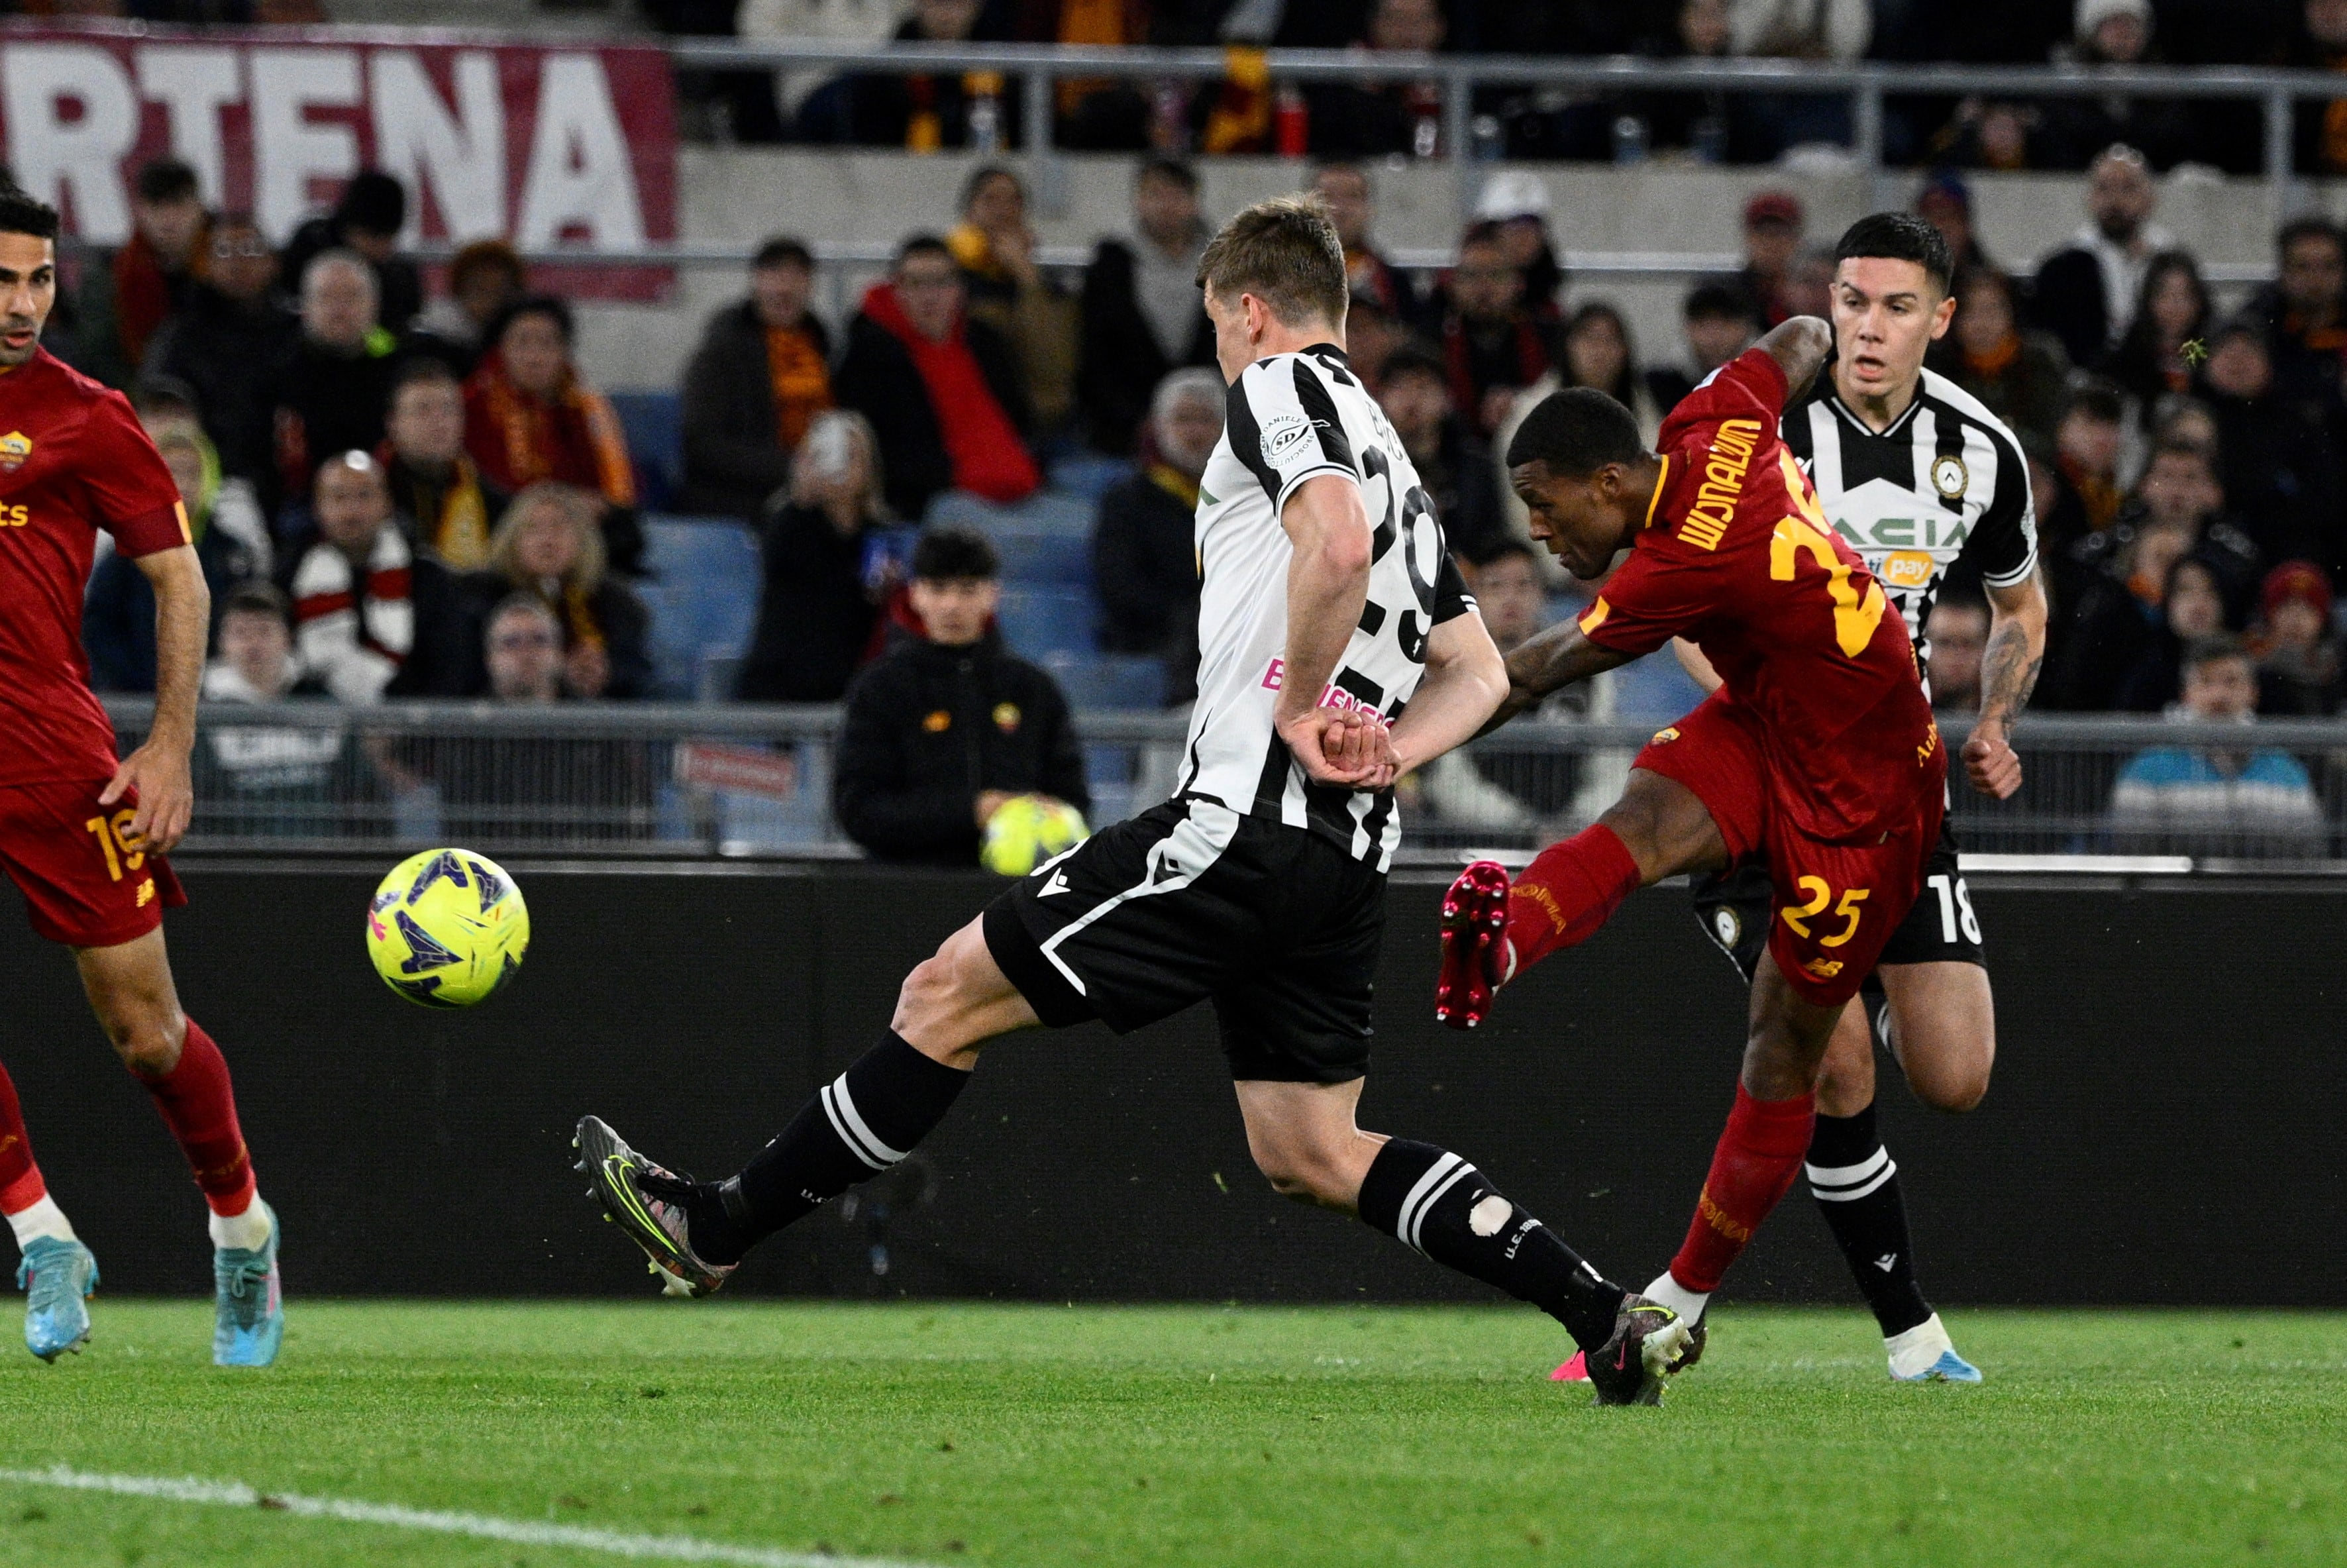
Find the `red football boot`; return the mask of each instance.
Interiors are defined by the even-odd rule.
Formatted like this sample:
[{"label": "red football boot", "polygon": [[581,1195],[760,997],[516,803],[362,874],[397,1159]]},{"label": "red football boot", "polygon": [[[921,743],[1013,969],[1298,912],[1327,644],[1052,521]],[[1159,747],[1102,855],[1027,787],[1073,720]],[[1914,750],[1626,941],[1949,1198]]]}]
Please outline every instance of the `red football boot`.
[{"label": "red football boot", "polygon": [[1438,1021],[1460,1031],[1475,1028],[1488,1013],[1496,992],[1507,977],[1506,924],[1511,881],[1505,869],[1495,862],[1481,861],[1469,865],[1446,893],[1441,917],[1442,959],[1438,981],[1435,1009]]}]

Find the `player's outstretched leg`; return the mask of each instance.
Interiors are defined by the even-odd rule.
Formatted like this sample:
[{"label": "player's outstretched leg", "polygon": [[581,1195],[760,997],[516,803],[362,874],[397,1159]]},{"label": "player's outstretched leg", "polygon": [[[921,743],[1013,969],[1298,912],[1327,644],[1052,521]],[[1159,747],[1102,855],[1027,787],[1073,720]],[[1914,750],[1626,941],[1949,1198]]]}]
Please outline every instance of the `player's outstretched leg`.
[{"label": "player's outstretched leg", "polygon": [[979,1042],[1037,1021],[1035,1014],[993,961],[978,922],[972,921],[907,978],[891,1027],[877,1044],[803,1106],[790,1124],[738,1173],[720,1183],[699,1183],[652,1163],[629,1147],[599,1118],[586,1117],[578,1128],[579,1168],[591,1177],[589,1194],[642,1250],[669,1294],[700,1296],[719,1289],[751,1247],[852,1186],[896,1165],[941,1122],[969,1081]]},{"label": "player's outstretched leg", "polygon": [[1455,881],[1446,897],[1442,921],[1443,954],[1437,995],[1437,1019],[1453,1029],[1471,1030],[1482,1021],[1498,989],[1552,952],[1583,942],[1603,927],[1631,892],[1671,874],[1727,863],[1727,845],[1703,801],[1678,781],[1640,767],[1632,771],[1621,799],[1590,828],[1542,852],[1512,884],[1496,862],[1476,862]]},{"label": "player's outstretched leg", "polygon": [[207,1032],[180,1010],[159,927],[127,944],[75,949],[77,963],[96,1014],[132,1075],[144,1086],[184,1154],[210,1212],[208,1226],[214,1250],[215,1308],[214,1361],[220,1366],[265,1367],[277,1356],[284,1327],[275,1214],[258,1194],[255,1174],[241,1133],[226,1060]]},{"label": "player's outstretched leg", "polygon": [[27,1296],[25,1337],[30,1353],[49,1363],[68,1351],[78,1351],[89,1337],[90,1324],[86,1300],[98,1284],[97,1263],[49,1193],[35,1162],[12,1079],[0,1067],[0,1214],[5,1213],[22,1255],[15,1283]]},{"label": "player's outstretched leg", "polygon": [[1434,1260],[1542,1308],[1563,1326],[1599,1371],[1593,1378],[1601,1404],[1658,1403],[1662,1377],[1676,1367],[1686,1333],[1675,1314],[1611,1284],[1553,1232],[1508,1199],[1471,1163],[1435,1145],[1362,1132],[1353,1121],[1362,1080],[1337,1084],[1243,1080],[1236,1086],[1255,1163],[1283,1194],[1348,1213]]}]

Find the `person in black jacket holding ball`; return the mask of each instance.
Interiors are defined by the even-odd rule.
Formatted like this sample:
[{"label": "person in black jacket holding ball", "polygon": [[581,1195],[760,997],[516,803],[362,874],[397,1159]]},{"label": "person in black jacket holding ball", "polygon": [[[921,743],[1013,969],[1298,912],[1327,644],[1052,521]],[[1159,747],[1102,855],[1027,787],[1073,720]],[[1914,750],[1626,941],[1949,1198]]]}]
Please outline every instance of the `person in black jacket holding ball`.
[{"label": "person in black jacket holding ball", "polygon": [[936,527],[925,532],[913,549],[909,598],[925,634],[907,639],[860,673],[848,693],[835,768],[834,813],[848,835],[878,859],[914,864],[976,866],[986,823],[1009,802],[1028,796],[1089,810],[1083,758],[1064,697],[1047,671],[1008,652],[993,620],[1000,595],[999,559],[985,537],[966,528]]}]

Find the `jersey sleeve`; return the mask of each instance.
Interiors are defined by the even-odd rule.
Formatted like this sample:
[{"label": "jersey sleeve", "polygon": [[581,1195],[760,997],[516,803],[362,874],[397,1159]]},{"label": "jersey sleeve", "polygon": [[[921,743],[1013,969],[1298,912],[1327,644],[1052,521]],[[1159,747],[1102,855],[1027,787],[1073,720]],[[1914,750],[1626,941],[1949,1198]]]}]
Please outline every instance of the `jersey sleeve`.
[{"label": "jersey sleeve", "polygon": [[1226,422],[1232,450],[1255,477],[1270,501],[1276,519],[1297,487],[1317,475],[1336,474],[1358,483],[1356,456],[1329,389],[1304,355],[1281,355],[1252,364],[1230,388]]},{"label": "jersey sleeve", "polygon": [[1731,419],[1755,420],[1770,432],[1778,430],[1789,389],[1782,368],[1768,351],[1755,347],[1715,370],[1673,409],[1660,430],[1657,449],[1671,452],[1701,431]]},{"label": "jersey sleeve", "polygon": [[1635,656],[1654,651],[1675,636],[1685,633],[1709,612],[1718,597],[1722,568],[1717,557],[1676,547],[1663,535],[1645,534],[1577,624],[1585,638],[1601,648]]},{"label": "jersey sleeve", "polygon": [[1992,588],[2008,588],[2028,579],[2037,565],[2036,527],[2026,461],[2016,446],[1994,432],[1988,433],[1997,454],[1997,477],[1992,498],[1963,551],[1979,567],[1983,582]]},{"label": "jersey sleeve", "polygon": [[1468,589],[1455,559],[1446,550],[1442,554],[1434,586],[1434,601],[1431,618],[1433,625],[1440,625],[1478,610],[1477,602]]},{"label": "jersey sleeve", "polygon": [[122,556],[131,559],[192,543],[192,532],[175,479],[121,394],[110,393],[96,402],[81,434],[77,464],[81,482],[91,504],[91,521],[112,535]]}]

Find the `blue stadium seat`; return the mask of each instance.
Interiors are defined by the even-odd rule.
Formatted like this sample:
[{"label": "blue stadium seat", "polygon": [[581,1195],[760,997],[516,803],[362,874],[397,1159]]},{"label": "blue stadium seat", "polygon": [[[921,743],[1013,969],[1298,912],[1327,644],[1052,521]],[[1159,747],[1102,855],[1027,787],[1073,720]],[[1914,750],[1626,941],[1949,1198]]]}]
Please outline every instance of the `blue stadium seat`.
[{"label": "blue stadium seat", "polygon": [[928,524],[969,527],[987,536],[1001,556],[1005,582],[1088,587],[1091,581],[1091,538],[1095,507],[1088,499],[1046,491],[1011,507],[999,506],[963,492],[948,492],[932,502],[926,518]]},{"label": "blue stadium seat", "polygon": [[674,504],[683,487],[681,397],[672,392],[615,392],[606,395],[621,425],[635,470],[641,506],[647,511],[660,511]]},{"label": "blue stadium seat", "polygon": [[1106,490],[1135,472],[1132,459],[1110,457],[1088,452],[1080,452],[1053,460],[1048,467],[1048,482],[1052,490],[1095,502]]},{"label": "blue stadium seat", "polygon": [[1162,659],[1128,655],[1085,655],[1062,651],[1046,655],[1040,661],[1060,685],[1071,707],[1079,711],[1097,709],[1157,711],[1164,706],[1165,670]]},{"label": "blue stadium seat", "polygon": [[1010,583],[1005,586],[998,618],[1004,637],[1013,653],[1041,663],[1056,653],[1088,661],[1095,652],[1094,627],[1098,610],[1090,593],[1077,589]]},{"label": "blue stadium seat", "polygon": [[646,539],[645,564],[651,576],[637,587],[650,611],[655,695],[670,699],[730,696],[730,692],[703,692],[702,670],[715,661],[738,661],[745,654],[755,620],[762,581],[762,564],[758,541],[749,528],[736,519],[647,516],[643,522]]}]

